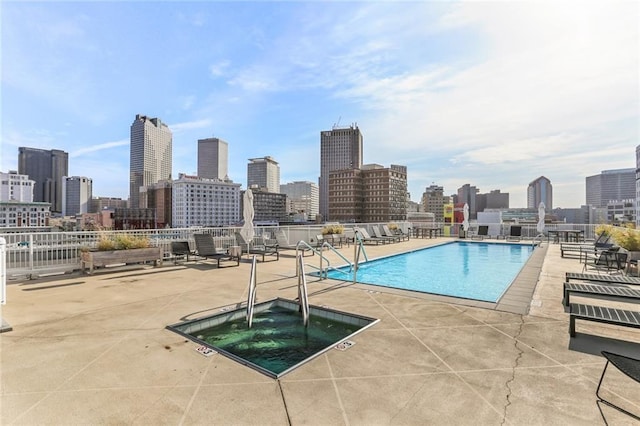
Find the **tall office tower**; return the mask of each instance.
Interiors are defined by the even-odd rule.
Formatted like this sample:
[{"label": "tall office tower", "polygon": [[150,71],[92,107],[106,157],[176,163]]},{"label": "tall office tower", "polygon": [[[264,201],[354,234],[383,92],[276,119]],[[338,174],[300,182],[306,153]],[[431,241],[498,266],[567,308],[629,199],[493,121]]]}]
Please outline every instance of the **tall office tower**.
[{"label": "tall office tower", "polygon": [[247,166],[247,188],[255,187],[262,188],[266,188],[267,191],[273,193],[280,193],[280,169],[277,162],[271,156],[265,156],[267,157],[249,159],[249,162]]},{"label": "tall office tower", "polygon": [[336,170],[353,169],[359,169],[362,167],[363,155],[363,137],[357,125],[356,123],[350,126],[341,128],[335,126],[331,131],[322,131],[320,135],[321,139],[321,158],[319,184],[319,191],[320,213],[324,220],[333,220],[329,215],[329,173]]},{"label": "tall office tower", "polygon": [[543,176],[541,176],[530,183],[529,184],[527,190],[527,209],[538,209],[540,202],[543,202],[547,211],[551,210],[553,207],[552,203],[553,197],[552,185],[549,179]]},{"label": "tall office tower", "polygon": [[445,198],[442,186],[434,185],[428,186],[422,196],[421,205],[422,203],[422,211],[434,213],[435,222],[444,222],[444,212]]},{"label": "tall office tower", "polygon": [[28,203],[33,202],[33,193],[35,181],[31,180],[28,175],[19,174],[15,171],[9,171],[9,173],[0,172],[0,201],[7,202],[7,201],[28,202]]},{"label": "tall office tower", "polygon": [[62,216],[72,216],[90,212],[92,196],[92,179],[86,177],[74,176],[72,177],[64,177],[63,192],[63,203]]},{"label": "tall office tower", "polygon": [[150,185],[163,180],[171,179],[172,165],[172,133],[168,126],[159,119],[137,114],[130,130],[130,208],[140,208],[147,207],[140,204],[140,187]]},{"label": "tall office tower", "polygon": [[605,207],[612,202],[622,202],[636,199],[636,169],[632,168],[623,169],[606,170],[597,175],[586,177],[586,204],[596,207]]},{"label": "tall office tower", "polygon": [[288,203],[287,213],[300,214],[305,215],[307,220],[314,220],[319,211],[319,192],[318,185],[312,182],[306,181],[296,181],[281,185],[280,186],[280,193],[287,195],[287,205]]},{"label": "tall office tower", "polygon": [[180,173],[179,179],[172,181],[172,227],[177,228],[183,228],[195,226],[228,226],[237,224],[240,219],[240,185],[228,180],[222,181],[218,179],[205,179],[194,176],[190,176]]},{"label": "tall office tower", "polygon": [[63,177],[68,175],[68,153],[60,150],[48,150],[24,147],[19,147],[18,168],[18,173],[28,175],[30,179],[35,180],[34,189],[34,202],[47,202],[51,204],[51,213],[62,213],[62,193]]},{"label": "tall office tower", "polygon": [[477,219],[478,206],[477,205],[477,196],[479,192],[478,188],[469,184],[465,184],[457,190],[457,203],[464,205],[466,203],[469,207],[469,213],[470,219]]},{"label": "tall office tower", "polygon": [[636,213],[636,228],[640,228],[640,144],[636,148],[636,166],[635,181],[636,197],[635,201]]},{"label": "tall office tower", "polygon": [[216,138],[198,139],[198,177],[210,179],[218,179],[223,180],[228,179],[228,144],[226,141]]},{"label": "tall office tower", "polygon": [[406,220],[408,200],[407,195],[407,166],[392,165],[388,168],[375,164],[368,164],[359,169],[343,169],[330,172],[329,185],[329,215],[333,221],[354,222],[377,222],[400,221]]}]

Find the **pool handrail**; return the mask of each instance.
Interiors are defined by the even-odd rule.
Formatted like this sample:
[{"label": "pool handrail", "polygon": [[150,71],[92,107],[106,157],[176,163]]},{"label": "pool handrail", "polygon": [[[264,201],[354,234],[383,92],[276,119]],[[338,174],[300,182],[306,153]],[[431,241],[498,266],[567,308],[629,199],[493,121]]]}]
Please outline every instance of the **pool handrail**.
[{"label": "pool handrail", "polygon": [[309,314],[309,307],[307,285],[306,279],[306,275],[304,269],[304,262],[302,254],[298,254],[296,258],[297,268],[298,272],[298,297],[300,308],[303,318],[303,323],[305,327],[308,326]]},{"label": "pool handrail", "polygon": [[248,295],[247,306],[247,320],[248,328],[252,327],[253,314],[256,296],[257,279],[256,274],[257,257],[254,255],[252,260],[252,264],[250,274]]}]

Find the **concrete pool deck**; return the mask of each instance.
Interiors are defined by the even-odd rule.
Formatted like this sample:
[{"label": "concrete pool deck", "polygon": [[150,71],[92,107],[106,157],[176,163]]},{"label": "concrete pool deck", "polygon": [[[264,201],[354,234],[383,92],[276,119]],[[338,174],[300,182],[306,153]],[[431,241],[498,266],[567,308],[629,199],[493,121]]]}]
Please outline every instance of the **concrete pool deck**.
[{"label": "concrete pool deck", "polygon": [[[527,314],[512,313],[509,308],[468,306],[455,300],[329,280],[309,282],[310,303],[382,319],[376,325],[352,338],[356,344],[345,351],[331,350],[277,381],[219,355],[206,357],[197,352],[195,344],[164,328],[171,323],[207,315],[246,301],[250,264],[245,261],[238,266],[218,269],[209,261],[98,273],[92,276],[73,274],[34,280],[10,281],[1,315],[14,329],[0,335],[0,424],[253,424],[270,425],[305,424],[334,425],[411,424],[499,425],[604,424],[596,403],[595,390],[605,362],[598,352],[605,349],[640,357],[640,331],[631,329],[578,321],[578,337],[569,340],[568,317],[561,304],[564,272],[583,270],[577,259],[561,259],[558,245],[549,244],[540,263],[541,269],[527,279],[538,280]],[[278,296],[293,299],[297,294],[293,251],[285,251],[280,260],[258,264],[258,301]],[[612,369],[605,385],[614,389],[627,408],[640,414],[640,388]],[[447,241],[440,237],[366,248],[370,258]],[[634,424],[632,419],[608,407],[602,407],[609,424]],[[349,258],[353,258],[353,247],[340,250]],[[305,262],[318,262],[318,256],[305,258]]]}]

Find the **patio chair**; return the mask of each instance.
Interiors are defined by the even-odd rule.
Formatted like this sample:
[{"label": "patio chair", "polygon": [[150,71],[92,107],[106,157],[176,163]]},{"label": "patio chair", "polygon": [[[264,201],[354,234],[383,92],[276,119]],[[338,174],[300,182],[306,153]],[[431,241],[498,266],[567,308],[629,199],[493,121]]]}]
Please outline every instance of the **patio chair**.
[{"label": "patio chair", "polygon": [[399,238],[399,241],[405,241],[409,240],[410,236],[409,234],[405,233],[399,228],[396,228],[397,232],[392,231],[388,226],[389,225],[382,225],[382,227],[383,235],[388,236],[395,236]]},{"label": "patio chair", "polygon": [[268,243],[264,240],[262,244],[256,244],[247,242],[244,237],[240,232],[236,232],[235,237],[238,244],[241,248],[242,253],[253,254],[262,256],[262,261],[265,261],[266,256],[274,256],[277,258],[274,260],[279,260],[279,245],[276,243]]},{"label": "patio chair", "polygon": [[370,243],[374,243],[377,245],[381,243],[385,245],[386,241],[379,238],[372,237],[365,228],[357,228],[356,232],[360,233],[360,238],[363,243],[365,244]]},{"label": "patio chair", "polygon": [[627,262],[628,252],[625,250],[618,247],[612,247],[612,248],[593,254],[584,254],[585,261],[583,269],[583,272],[589,269],[595,270],[596,272],[604,271],[610,274],[616,272],[620,273],[624,272],[627,266]]},{"label": "patio chair", "polygon": [[307,245],[290,244],[284,230],[280,229],[275,234],[277,244],[279,249],[292,250],[297,250],[302,253],[303,256],[305,256],[305,253],[310,252],[312,256],[315,254],[312,248]]},{"label": "patio chair", "polygon": [[174,260],[174,264],[177,264],[178,259],[186,259],[187,263],[189,261],[189,257],[195,255],[194,251],[190,249],[189,242],[187,241],[171,241],[171,254]]},{"label": "patio chair", "polygon": [[372,225],[371,228],[374,235],[373,236],[374,238],[378,238],[388,243],[394,242],[398,242],[400,240],[395,236],[384,236],[377,225]]},{"label": "patio chair", "polygon": [[240,256],[233,256],[226,250],[222,250],[216,249],[212,234],[194,234],[194,238],[196,247],[196,255],[198,258],[213,259],[217,261],[217,267],[221,268],[221,261],[225,260],[232,261],[237,261],[235,266],[239,266],[240,260]]},{"label": "patio chair", "polygon": [[485,238],[483,237],[488,237],[488,229],[489,229],[488,225],[479,225],[477,230],[478,231],[471,235],[471,239],[483,240]]},{"label": "patio chair", "polygon": [[[608,366],[611,364],[628,377],[637,382],[640,383],[640,359],[633,358],[605,351],[600,352],[607,361],[604,368],[596,391],[596,395],[598,399],[597,403],[602,403],[611,407],[633,418],[638,421],[640,421],[640,416],[630,412],[623,408],[602,397],[600,393],[601,386]],[[601,409],[600,411],[604,419],[604,414]]]},{"label": "patio chair", "polygon": [[510,228],[510,232],[508,238],[507,236],[507,241],[520,241],[520,240],[522,236],[522,226],[518,225],[512,225]]}]

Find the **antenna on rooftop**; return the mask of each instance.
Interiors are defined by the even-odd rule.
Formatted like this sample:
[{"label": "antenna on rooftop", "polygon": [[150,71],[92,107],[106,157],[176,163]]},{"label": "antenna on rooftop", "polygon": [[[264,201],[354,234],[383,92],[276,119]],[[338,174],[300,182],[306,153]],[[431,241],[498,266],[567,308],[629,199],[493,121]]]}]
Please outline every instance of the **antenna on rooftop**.
[{"label": "antenna on rooftop", "polygon": [[334,123],[333,129],[335,129],[339,127],[341,119],[341,117],[340,115],[336,123]]}]

